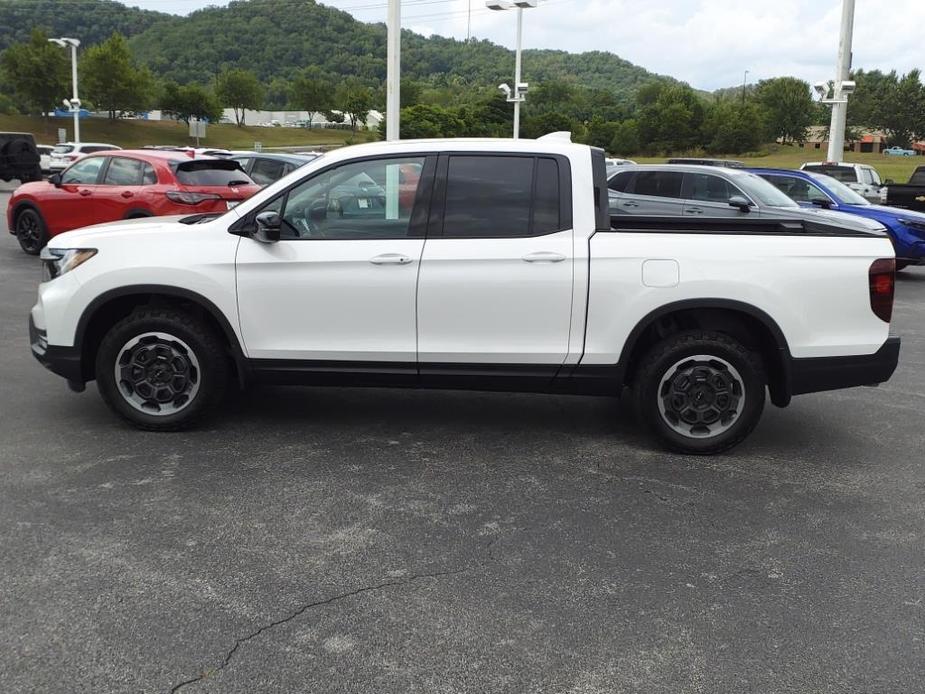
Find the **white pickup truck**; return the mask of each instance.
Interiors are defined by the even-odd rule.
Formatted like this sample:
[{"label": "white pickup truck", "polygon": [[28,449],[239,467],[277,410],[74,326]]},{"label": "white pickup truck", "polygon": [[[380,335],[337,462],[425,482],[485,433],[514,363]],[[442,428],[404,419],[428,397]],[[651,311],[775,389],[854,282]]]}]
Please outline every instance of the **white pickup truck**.
[{"label": "white pickup truck", "polygon": [[900,339],[889,336],[894,284],[894,254],[888,237],[805,221],[659,218],[609,217],[604,153],[557,134],[536,141],[472,140],[410,141],[362,145],[327,153],[224,214],[125,221],[77,230],[54,237],[42,255],[46,274],[29,322],[34,356],[78,391],[95,378],[102,397],[117,413],[143,429],[164,430],[185,427],[219,401],[228,382],[485,389],[617,396],[629,385],[639,414],[664,445],[686,453],[715,453],[741,442],[757,424],[768,392],[773,403],[784,407],[795,394],[884,382],[896,368]]}]

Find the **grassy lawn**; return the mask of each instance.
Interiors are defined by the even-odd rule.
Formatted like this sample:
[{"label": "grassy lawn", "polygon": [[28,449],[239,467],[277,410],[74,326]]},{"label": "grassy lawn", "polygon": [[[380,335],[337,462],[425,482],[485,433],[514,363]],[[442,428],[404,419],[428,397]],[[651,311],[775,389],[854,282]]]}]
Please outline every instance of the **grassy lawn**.
[{"label": "grassy lawn", "polygon": [[[252,149],[255,141],[261,142],[265,148],[291,146],[344,145],[351,135],[350,131],[327,129],[315,129],[249,126],[240,128],[228,124],[208,126],[206,138],[200,142],[204,146],[234,149]],[[186,124],[167,121],[121,120],[112,122],[104,118],[81,119],[81,139],[88,142],[96,141],[114,144],[124,148],[137,148],[146,145],[193,145],[195,140],[189,138]],[[0,131],[32,132],[38,144],[54,144],[57,140],[57,128],[67,128],[69,139],[72,135],[72,120],[52,118],[44,120],[37,117],[0,115]],[[357,133],[356,142],[363,142],[376,137],[373,133]]]},{"label": "grassy lawn", "polygon": [[[717,157],[741,160],[754,167],[798,169],[802,163],[824,161],[826,157],[826,151],[795,147],[774,145],[769,148],[769,153],[765,156],[748,156],[730,155]],[[906,183],[916,166],[925,165],[925,157],[893,157],[877,154],[867,154],[845,153],[844,161],[872,165],[880,173],[882,180],[891,179],[898,183]],[[664,163],[667,158],[632,157],[640,163]]]}]

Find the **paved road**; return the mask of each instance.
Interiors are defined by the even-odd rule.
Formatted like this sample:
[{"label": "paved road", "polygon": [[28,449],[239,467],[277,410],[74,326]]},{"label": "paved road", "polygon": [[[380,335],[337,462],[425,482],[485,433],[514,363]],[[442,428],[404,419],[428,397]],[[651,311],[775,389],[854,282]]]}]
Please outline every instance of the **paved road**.
[{"label": "paved road", "polygon": [[922,692],[925,660],[925,478],[922,418],[925,390],[925,272],[913,269],[899,284],[896,328],[905,338],[901,368],[887,387],[801,397],[787,410],[770,409],[755,435],[733,454],[707,460],[654,452],[617,401],[565,397],[331,389],[268,389],[236,400],[204,429],[179,435],[138,433],[108,415],[93,388],[76,396],[29,355],[25,318],[39,277],[39,262],[20,253],[12,237],[0,233],[0,678],[5,692],[512,692],[800,692]]}]

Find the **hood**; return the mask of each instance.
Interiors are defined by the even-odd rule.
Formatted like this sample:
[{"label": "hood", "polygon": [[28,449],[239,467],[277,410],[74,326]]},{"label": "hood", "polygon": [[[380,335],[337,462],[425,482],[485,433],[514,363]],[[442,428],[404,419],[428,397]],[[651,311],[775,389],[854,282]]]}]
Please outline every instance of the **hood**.
[{"label": "hood", "polygon": [[[50,240],[48,245],[52,248],[70,248],[82,246],[94,246],[112,241],[118,242],[124,240],[129,241],[143,237],[150,241],[152,236],[171,236],[178,233],[187,234],[197,233],[200,229],[197,224],[183,223],[181,220],[197,216],[189,214],[141,218],[104,223],[80,228],[57,235]],[[237,216],[232,210],[225,214]]]},{"label": "hood", "polygon": [[[838,211],[815,208],[797,207],[799,208],[774,208],[774,216],[787,217],[825,224],[835,225],[846,229],[869,233],[886,233],[886,227],[876,220],[854,214]],[[762,216],[768,208],[761,208]]]},{"label": "hood", "polygon": [[915,211],[901,208],[878,205],[873,205],[861,208],[862,209],[873,211],[880,214],[888,215],[895,218],[912,220],[921,223],[925,223],[925,213]]}]

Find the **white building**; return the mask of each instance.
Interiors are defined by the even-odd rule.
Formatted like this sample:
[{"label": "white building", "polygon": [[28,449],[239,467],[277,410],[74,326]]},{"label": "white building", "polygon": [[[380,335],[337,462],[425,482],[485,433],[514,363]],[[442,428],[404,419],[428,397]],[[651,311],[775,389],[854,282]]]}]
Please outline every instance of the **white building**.
[{"label": "white building", "polygon": [[[244,121],[247,126],[307,127],[309,120],[309,111],[281,111],[259,110],[245,110]],[[377,128],[384,119],[383,114],[374,110],[369,112],[368,116],[364,124],[366,128],[371,129]],[[322,113],[316,112],[311,115],[311,127],[328,127],[341,124],[329,122]],[[234,109],[224,108],[222,122],[235,123],[235,116]]]}]

